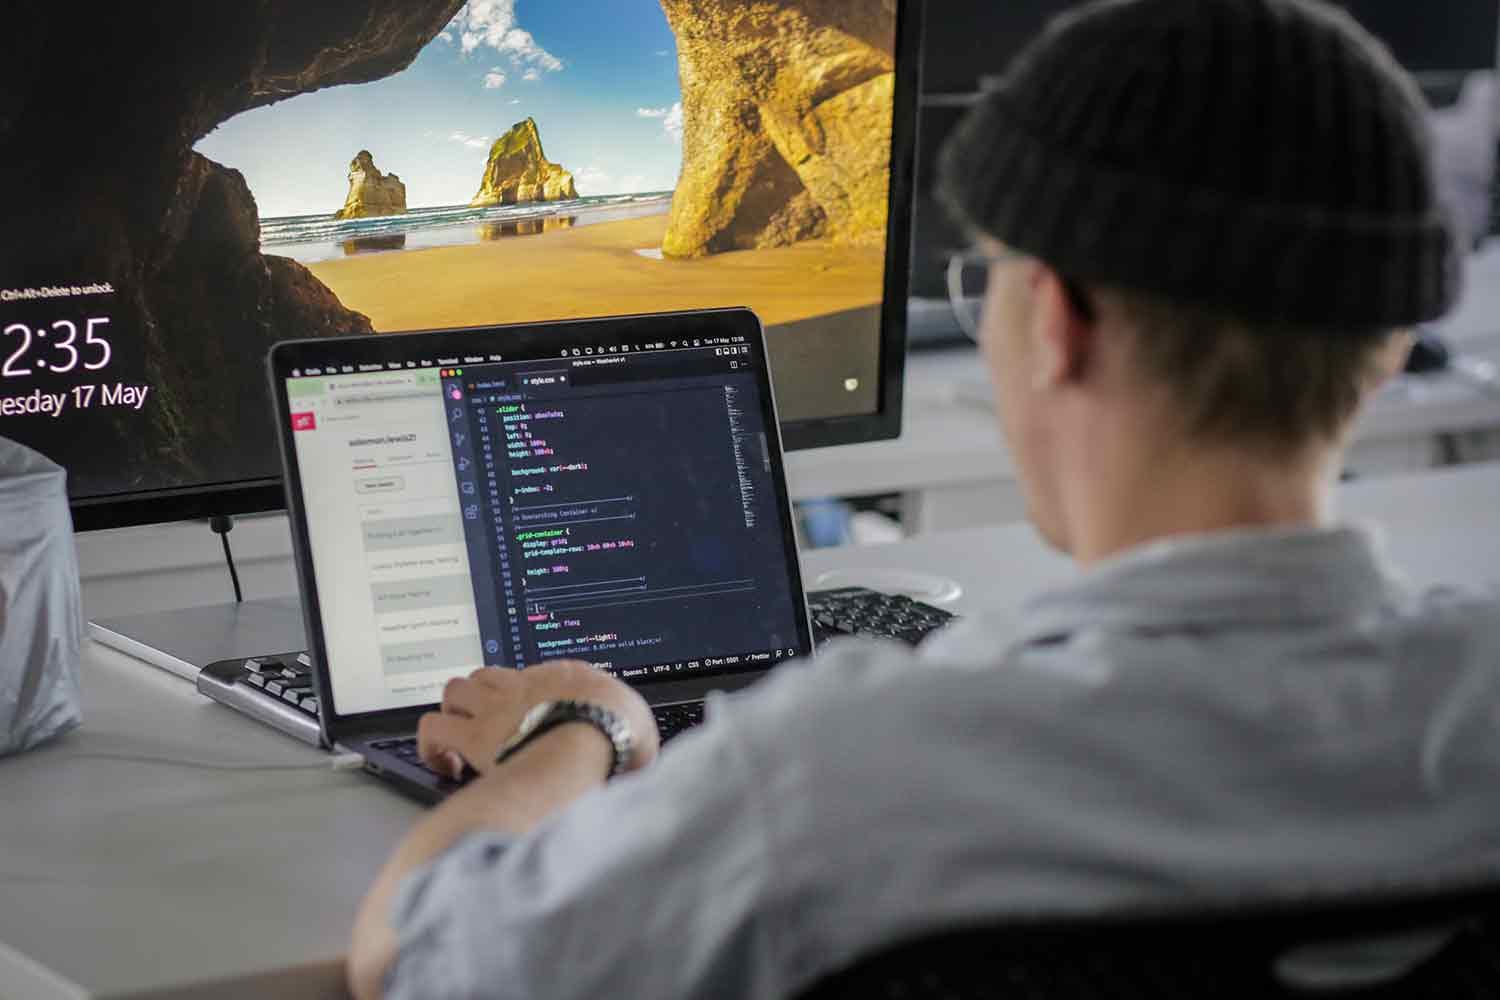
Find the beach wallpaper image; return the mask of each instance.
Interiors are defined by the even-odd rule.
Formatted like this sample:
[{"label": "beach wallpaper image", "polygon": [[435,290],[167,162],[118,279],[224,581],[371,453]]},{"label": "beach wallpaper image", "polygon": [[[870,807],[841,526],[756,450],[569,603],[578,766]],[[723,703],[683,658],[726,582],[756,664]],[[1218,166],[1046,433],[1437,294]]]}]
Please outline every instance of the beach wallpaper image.
[{"label": "beach wallpaper image", "polygon": [[[40,330],[64,317],[110,336],[109,382],[144,389],[138,409],[15,417],[0,432],[33,444],[69,467],[74,496],[277,477],[279,470],[263,371],[265,353],[274,341],[706,307],[750,306],[766,325],[779,404],[787,421],[865,413],[876,410],[890,171],[896,0],[375,0],[113,3],[79,0],[94,29],[80,39],[63,11],[28,1],[12,47],[38,59],[1,64],[0,141],[33,154],[0,164],[13,231],[38,235],[0,248],[6,319]],[[76,389],[50,373],[12,387],[41,393]],[[44,55],[63,46],[82,73]]]},{"label": "beach wallpaper image", "polygon": [[242,172],[258,206],[262,251],[295,259],[377,330],[450,327],[664,309],[748,305],[770,326],[868,307],[880,302],[883,277],[894,32],[893,12],[844,25],[840,16],[879,3],[750,3],[715,0],[597,0],[563,5],[545,0],[471,0],[422,47],[409,67],[381,80],[306,94],[234,117],[196,144],[198,153]]}]

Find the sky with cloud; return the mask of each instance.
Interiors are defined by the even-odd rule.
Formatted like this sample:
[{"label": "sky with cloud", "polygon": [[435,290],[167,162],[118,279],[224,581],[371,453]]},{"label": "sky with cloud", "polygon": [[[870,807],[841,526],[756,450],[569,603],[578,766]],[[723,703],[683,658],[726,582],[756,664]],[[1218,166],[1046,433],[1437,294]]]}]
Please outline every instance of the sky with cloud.
[{"label": "sky with cloud", "polygon": [[263,218],[334,212],[347,197],[347,166],[359,149],[370,149],[379,170],[397,173],[406,185],[409,207],[466,204],[477,190],[491,142],[527,115],[536,119],[547,157],[573,172],[581,196],[671,190],[680,169],[682,118],[674,39],[657,0],[580,0],[564,5],[545,0],[471,0],[407,69],[381,81],[326,89],[240,114],[198,143],[198,152],[244,173]]}]

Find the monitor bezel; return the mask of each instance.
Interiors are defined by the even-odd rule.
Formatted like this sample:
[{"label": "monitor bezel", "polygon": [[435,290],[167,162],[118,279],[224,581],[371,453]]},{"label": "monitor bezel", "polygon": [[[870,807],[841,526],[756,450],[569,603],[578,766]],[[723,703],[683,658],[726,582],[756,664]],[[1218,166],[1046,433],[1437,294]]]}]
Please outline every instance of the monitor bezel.
[{"label": "monitor bezel", "polygon": [[[915,189],[915,161],[917,149],[917,109],[920,93],[922,12],[924,0],[897,0],[890,178],[888,200],[885,270],[877,367],[880,374],[879,404],[875,412],[781,422],[783,450],[792,451],[893,439],[901,434],[909,277],[912,200]],[[172,522],[286,511],[282,481],[274,476],[149,491],[125,491],[69,500],[75,530],[81,532]]]},{"label": "monitor bezel", "polygon": [[[643,333],[642,322],[650,321],[653,336],[671,339],[676,326],[692,337],[710,323],[722,328],[716,333],[754,338],[757,382],[762,393],[763,416],[775,418],[776,406],[762,324],[753,312],[741,307],[421,331],[366,337],[287,341],[273,346],[266,363],[281,458],[307,646],[312,660],[323,734],[329,745],[357,734],[399,728],[434,707],[436,703],[346,714],[339,711],[328,670],[327,654],[306,512],[302,505],[287,383],[292,371],[325,366],[332,355],[343,365],[402,364],[427,356],[514,352],[519,337],[528,353],[534,345],[554,346],[563,336],[571,345],[607,347]],[[771,454],[772,478],[794,600],[799,648],[810,655],[814,644],[797,539],[783,463],[780,433],[766,435]],[[775,663],[728,673],[631,684],[654,704],[703,697],[711,690],[737,688],[774,667]],[[501,341],[494,346],[484,347],[486,337]]]},{"label": "monitor bezel", "polygon": [[917,146],[917,113],[921,83],[923,0],[897,0],[891,153],[887,216],[886,257],[882,303],[878,367],[880,372],[879,408],[872,413],[783,422],[782,433],[786,451],[888,440],[901,436],[911,233]]}]

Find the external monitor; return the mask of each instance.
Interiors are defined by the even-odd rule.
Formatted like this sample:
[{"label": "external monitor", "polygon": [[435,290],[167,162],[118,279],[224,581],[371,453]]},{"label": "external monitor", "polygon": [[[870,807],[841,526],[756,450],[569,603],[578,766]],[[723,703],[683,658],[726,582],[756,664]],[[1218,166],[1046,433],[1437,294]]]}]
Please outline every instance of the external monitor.
[{"label": "external monitor", "polygon": [[63,9],[28,2],[9,14],[0,56],[0,183],[6,195],[7,237],[0,251],[0,434],[35,447],[66,466],[79,529],[278,508],[284,504],[261,362],[275,341],[694,308],[748,306],[764,321],[788,448],[895,437],[899,427],[920,20],[916,0],[583,0],[563,6],[535,0],[357,0],[220,5],[177,0],[135,6],[88,0]]},{"label": "external monitor", "polygon": [[1039,34],[1050,18],[1083,0],[948,0],[924,5],[925,26],[922,33],[923,65],[918,116],[920,137],[916,160],[913,202],[908,338],[913,349],[969,344],[948,303],[945,272],[949,254],[965,247],[968,238],[934,194],[939,155],[942,144],[977,97],[986,79],[1002,75],[1015,55]]}]

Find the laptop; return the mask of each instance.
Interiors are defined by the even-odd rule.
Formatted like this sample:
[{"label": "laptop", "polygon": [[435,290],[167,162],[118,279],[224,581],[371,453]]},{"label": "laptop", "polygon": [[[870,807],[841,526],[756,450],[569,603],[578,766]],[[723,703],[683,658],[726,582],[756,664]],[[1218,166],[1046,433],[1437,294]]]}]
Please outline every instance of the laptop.
[{"label": "laptop", "polygon": [[424,801],[437,801],[460,785],[423,767],[414,751],[417,720],[438,706],[445,682],[483,667],[518,669],[561,658],[583,659],[638,689],[665,722],[696,723],[708,692],[740,689],[813,648],[762,328],[750,310],[730,309],[286,342],[274,346],[268,361],[322,743],[362,755],[365,769]]}]

